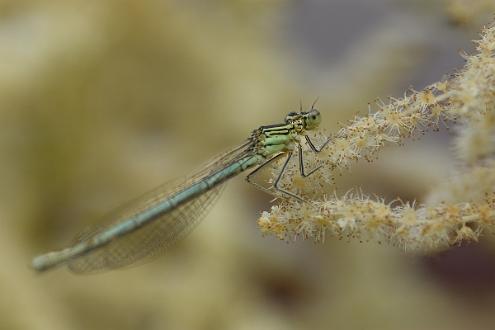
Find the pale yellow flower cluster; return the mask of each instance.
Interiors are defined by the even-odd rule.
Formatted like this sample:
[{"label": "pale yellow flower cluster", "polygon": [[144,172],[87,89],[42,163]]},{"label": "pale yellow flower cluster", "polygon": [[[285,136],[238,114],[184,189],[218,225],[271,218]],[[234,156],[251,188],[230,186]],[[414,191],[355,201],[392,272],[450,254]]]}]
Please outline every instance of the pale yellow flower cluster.
[{"label": "pale yellow flower cluster", "polygon": [[476,41],[478,54],[471,56],[465,56],[467,62],[465,70],[455,79],[451,81],[449,88],[452,95],[450,101],[449,111],[457,116],[462,124],[459,128],[456,143],[457,155],[466,163],[471,165],[492,155],[495,151],[495,61],[495,30],[493,26],[484,30],[480,40]]},{"label": "pale yellow flower cluster", "polygon": [[452,203],[459,203],[465,201],[479,201],[485,199],[487,195],[492,194],[495,190],[495,161],[491,161],[484,165],[478,165],[452,176],[449,181],[439,185],[432,191],[430,193],[427,200],[427,205],[434,205],[447,202]]},{"label": "pale yellow flower cluster", "polygon": [[[273,206],[270,212],[264,212],[258,222],[264,233],[273,234],[282,239],[301,237],[321,241],[327,232],[342,237],[379,240],[402,246],[408,249],[427,249],[447,246],[463,240],[475,240],[483,230],[495,228],[493,193],[495,185],[486,184],[474,185],[460,193],[466,199],[452,198],[451,194],[445,194],[431,206],[417,206],[401,203],[386,204],[381,198],[373,200],[362,194],[349,193],[343,197],[315,197],[321,186],[337,170],[344,170],[361,158],[372,160],[376,153],[388,143],[400,143],[404,139],[421,133],[428,129],[437,129],[445,121],[455,121],[458,125],[458,136],[455,143],[457,155],[464,163],[468,169],[463,182],[471,182],[477,177],[479,182],[495,182],[495,166],[489,159],[495,155],[495,24],[482,30],[481,39],[477,41],[477,54],[465,55],[466,65],[460,72],[446,80],[429,86],[422,91],[412,91],[401,98],[391,98],[389,102],[376,101],[377,110],[363,117],[356,117],[331,138],[331,142],[316,157],[312,156],[311,162],[323,168],[301,183],[294,179],[298,164],[292,162],[282,183],[283,189],[292,189],[310,202],[301,202],[283,198],[279,205]],[[455,182],[443,188],[454,191]],[[304,151],[305,159],[311,158],[312,153]],[[437,187],[436,196],[442,196],[441,190]],[[316,188],[312,193],[307,193],[309,187]]]},{"label": "pale yellow flower cluster", "polygon": [[489,195],[482,201],[475,203],[456,203],[452,204],[442,203],[435,206],[417,206],[397,201],[387,204],[382,200],[374,200],[362,194],[347,193],[343,198],[334,197],[326,200],[307,203],[291,202],[284,201],[279,205],[273,206],[270,212],[263,212],[258,222],[262,232],[272,234],[283,240],[289,240],[298,238],[311,239],[318,242],[324,241],[327,233],[340,239],[357,239],[366,241],[370,240],[389,243],[410,250],[431,250],[446,247],[467,240],[477,240],[480,233],[487,228],[495,228],[495,210],[494,195]]}]

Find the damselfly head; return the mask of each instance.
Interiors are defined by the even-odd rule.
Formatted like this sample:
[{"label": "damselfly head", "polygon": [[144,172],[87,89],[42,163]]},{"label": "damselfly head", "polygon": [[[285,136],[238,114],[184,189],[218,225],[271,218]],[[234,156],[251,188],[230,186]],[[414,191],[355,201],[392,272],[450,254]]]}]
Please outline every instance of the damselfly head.
[{"label": "damselfly head", "polygon": [[285,119],[286,123],[290,124],[290,123],[294,124],[299,122],[302,127],[307,130],[311,130],[317,128],[321,122],[321,117],[320,112],[316,109],[312,108],[309,112],[292,112],[288,113]]},{"label": "damselfly head", "polygon": [[321,122],[321,116],[320,112],[316,109],[312,108],[310,111],[302,113],[302,117],[304,125],[305,130],[311,130],[317,128]]}]

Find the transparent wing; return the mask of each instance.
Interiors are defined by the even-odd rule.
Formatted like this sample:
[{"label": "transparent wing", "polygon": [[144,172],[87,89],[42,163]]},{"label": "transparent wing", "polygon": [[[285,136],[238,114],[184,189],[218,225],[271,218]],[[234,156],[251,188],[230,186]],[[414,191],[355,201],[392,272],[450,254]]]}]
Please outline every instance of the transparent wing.
[{"label": "transparent wing", "polygon": [[[164,250],[191,231],[200,221],[207,212],[210,207],[216,200],[222,187],[218,187],[185,204],[180,207],[143,227],[126,235],[117,238],[109,244],[77,258],[69,262],[68,266],[71,271],[78,273],[89,273],[118,268],[131,265],[141,260],[145,261],[164,252]],[[103,227],[99,230],[93,231],[93,235],[84,235],[80,241],[85,241],[107,228]]]},{"label": "transparent wing", "polygon": [[[117,237],[108,244],[76,258],[68,262],[69,270],[78,273],[90,273],[128,266],[142,260],[147,260],[162,253],[168,247],[191,231],[197,225],[220,194],[223,186],[219,186],[180,206],[168,213],[140,228],[123,236]],[[187,180],[175,185],[164,185],[127,204],[103,219],[97,226],[87,229],[76,237],[77,243],[89,241],[96,235],[126,220],[135,215],[154,207],[168,198],[175,193],[197,182],[217,170],[243,157],[250,152],[251,141],[247,141],[246,143],[216,158],[201,170]]]}]

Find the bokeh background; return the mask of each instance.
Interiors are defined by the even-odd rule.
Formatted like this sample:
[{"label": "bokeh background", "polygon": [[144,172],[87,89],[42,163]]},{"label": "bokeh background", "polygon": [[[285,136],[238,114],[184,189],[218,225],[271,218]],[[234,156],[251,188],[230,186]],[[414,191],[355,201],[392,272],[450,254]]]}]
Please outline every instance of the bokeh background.
[{"label": "bokeh background", "polygon": [[[242,141],[258,125],[280,122],[288,111],[298,110],[300,100],[307,107],[318,97],[324,127],[333,132],[341,122],[368,111],[367,104],[377,97],[400,96],[411,86],[418,90],[463,66],[459,50],[470,51],[480,25],[488,23],[495,9],[494,1],[356,0],[184,0],[128,0],[72,1],[0,0],[0,329],[439,329],[493,329],[495,325],[495,245],[488,240],[428,256],[408,255],[399,249],[372,243],[344,242],[329,238],[322,246],[306,242],[287,243],[261,235],[255,224],[260,212],[269,209],[271,197],[244,182],[242,178],[234,179],[203,223],[164,257],[139,267],[90,276],[76,276],[62,268],[39,276],[28,267],[33,255],[69,245],[74,234],[115,206],[173,178],[187,174],[213,155]],[[442,181],[457,167],[449,145],[453,132],[443,130],[385,151],[374,164],[360,164],[338,179],[341,192],[355,186],[384,197],[421,201],[431,188]]]}]

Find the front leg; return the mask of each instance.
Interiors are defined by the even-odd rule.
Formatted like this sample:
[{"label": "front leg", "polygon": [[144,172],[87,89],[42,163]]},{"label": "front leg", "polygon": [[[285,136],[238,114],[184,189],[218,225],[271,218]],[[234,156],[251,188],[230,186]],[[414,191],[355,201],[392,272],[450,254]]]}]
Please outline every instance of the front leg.
[{"label": "front leg", "polygon": [[324,165],[321,165],[312,170],[308,173],[305,173],[304,163],[303,158],[303,152],[302,147],[299,143],[298,145],[298,149],[299,163],[299,167],[300,175],[305,178],[308,177],[314,173],[322,167]]},{"label": "front leg", "polygon": [[[299,161],[299,168],[301,176],[305,178],[311,175],[321,168],[324,165],[321,165],[312,170],[308,173],[305,172],[303,157],[303,152],[302,147],[300,143],[298,143]],[[320,153],[325,146],[329,143],[331,139],[329,138],[327,139],[323,145],[318,148],[315,146],[308,135],[305,135],[305,138],[311,150],[315,153]]]},{"label": "front leg", "polygon": [[305,138],[312,151],[316,153],[320,153],[326,145],[330,142],[331,138],[329,137],[320,147],[320,148],[315,147],[315,146],[308,135],[305,135]]}]

